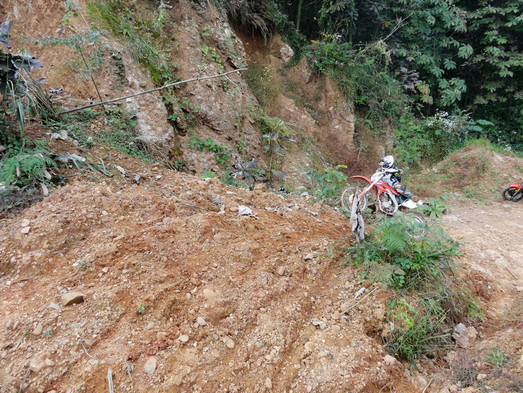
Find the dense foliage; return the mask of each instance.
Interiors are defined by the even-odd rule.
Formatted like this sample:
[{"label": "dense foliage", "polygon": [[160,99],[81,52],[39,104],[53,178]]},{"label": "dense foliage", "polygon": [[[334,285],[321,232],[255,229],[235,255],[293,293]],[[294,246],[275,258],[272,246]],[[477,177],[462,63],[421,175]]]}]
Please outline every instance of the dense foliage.
[{"label": "dense foliage", "polygon": [[[268,27],[281,33],[298,54],[311,56],[321,72],[336,78],[349,100],[354,101],[360,114],[370,121],[370,127],[378,131],[384,119],[391,120],[398,132],[398,145],[404,145],[413,138],[417,140],[413,145],[428,144],[423,139],[427,132],[432,135],[431,148],[434,153],[441,150],[437,141],[444,141],[443,151],[459,148],[466,139],[484,137],[506,148],[523,150],[523,56],[520,37],[523,32],[523,0],[483,0],[479,1],[459,0],[318,0],[291,2],[280,0],[236,0],[235,4],[244,3],[266,18]],[[459,135],[450,134],[441,127],[438,131],[435,119],[442,114],[465,126],[456,129]],[[411,155],[416,152],[402,150]],[[424,149],[428,146],[416,146]]]}]

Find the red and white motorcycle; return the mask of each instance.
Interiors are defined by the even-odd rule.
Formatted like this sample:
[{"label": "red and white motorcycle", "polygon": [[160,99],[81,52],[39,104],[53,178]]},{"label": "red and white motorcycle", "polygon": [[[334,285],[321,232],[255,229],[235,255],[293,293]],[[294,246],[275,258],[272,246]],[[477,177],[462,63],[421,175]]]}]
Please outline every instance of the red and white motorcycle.
[{"label": "red and white motorcycle", "polygon": [[364,211],[368,206],[368,196],[371,192],[376,201],[379,211],[389,216],[391,216],[399,212],[405,213],[409,213],[413,220],[415,229],[410,234],[414,237],[419,237],[425,235],[425,218],[421,213],[412,211],[423,204],[423,201],[416,202],[399,193],[385,181],[382,179],[387,173],[386,169],[380,168],[369,178],[359,175],[350,177],[354,179],[360,179],[365,181],[370,184],[362,189],[356,186],[350,186],[344,189],[341,196],[341,202],[343,207],[350,211],[355,197],[358,198],[360,211]]}]

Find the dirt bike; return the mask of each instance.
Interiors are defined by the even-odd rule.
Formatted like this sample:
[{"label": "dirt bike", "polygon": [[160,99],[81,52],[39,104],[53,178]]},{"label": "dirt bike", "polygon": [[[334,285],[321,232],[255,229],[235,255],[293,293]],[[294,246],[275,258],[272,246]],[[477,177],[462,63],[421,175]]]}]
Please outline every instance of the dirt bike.
[{"label": "dirt bike", "polygon": [[[511,184],[510,183],[509,187],[504,190],[502,194],[504,199],[508,201],[517,202],[523,199],[523,184]],[[522,179],[522,183],[523,183],[523,177]]]},{"label": "dirt bike", "polygon": [[386,182],[381,179],[386,175],[386,171],[380,168],[369,178],[359,175],[350,177],[354,179],[360,179],[365,181],[370,184],[363,189],[357,186],[350,186],[344,189],[341,196],[341,202],[343,207],[350,211],[355,197],[358,198],[359,210],[364,211],[368,206],[368,195],[372,192],[374,198],[377,202],[379,211],[389,216],[391,216],[399,212],[404,213],[409,212],[411,217],[414,222],[409,231],[409,235],[416,238],[425,235],[425,217],[420,213],[411,211],[424,203],[422,202],[416,202],[400,194]]}]

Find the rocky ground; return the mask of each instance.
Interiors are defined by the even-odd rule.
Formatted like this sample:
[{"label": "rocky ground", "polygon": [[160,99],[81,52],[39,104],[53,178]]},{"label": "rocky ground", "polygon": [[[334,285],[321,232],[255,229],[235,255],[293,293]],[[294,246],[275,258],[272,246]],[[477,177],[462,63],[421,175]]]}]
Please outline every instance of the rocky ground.
[{"label": "rocky ground", "polygon": [[[28,136],[46,140],[53,152],[83,154],[94,164],[103,163],[111,177],[83,166],[82,174],[73,166],[59,169],[67,184],[29,208],[0,214],[0,392],[108,392],[111,381],[115,392],[407,392],[451,392],[518,391],[522,372],[521,319],[523,201],[515,204],[500,201],[500,191],[510,178],[490,174],[471,181],[466,173],[486,154],[470,151],[426,177],[451,182],[423,190],[413,181],[408,187],[423,196],[437,196],[447,189],[461,192],[442,222],[451,235],[463,243],[464,254],[459,261],[487,317],[471,333],[468,348],[450,348],[447,359],[417,364],[417,369],[384,353],[381,336],[388,330],[383,318],[392,292],[381,285],[359,280],[359,272],[349,264],[342,269],[343,249],[351,240],[348,219],[334,208],[306,198],[226,186],[216,179],[206,180],[128,157],[97,142],[92,149],[76,150],[71,141],[51,140],[43,130],[27,125]],[[285,79],[276,72],[288,61],[284,43],[273,41],[270,49],[250,36],[238,41],[230,29],[212,9],[202,12],[182,0],[170,13],[173,58],[179,63],[180,78],[193,77],[204,69],[208,75],[239,66],[234,61],[257,62],[273,70],[274,84],[287,89],[285,97],[279,89],[271,115],[301,126],[299,134],[318,139],[322,153],[336,153],[332,161],[346,164],[353,170],[373,166],[386,147],[369,140],[367,157],[356,160],[353,150],[354,115],[331,81],[313,75],[305,64],[286,70]],[[243,143],[249,158],[261,155],[260,132],[251,123],[252,94],[238,75],[230,77],[236,96],[229,95],[218,78],[200,86],[186,85],[178,95],[199,107],[199,138],[211,137],[230,148]],[[174,124],[182,140],[177,142],[161,97],[145,95],[126,103],[137,112],[136,122],[141,134],[150,130],[158,141],[183,146],[186,172],[199,173],[217,167],[215,155],[188,148],[187,124]],[[22,37],[44,37],[56,34],[67,11],[63,2],[35,0],[22,6],[15,0],[0,3],[0,15],[15,16],[12,45],[24,49]],[[31,53],[44,63],[45,88],[65,89],[59,104],[70,108],[86,104],[95,94],[90,78],[76,79],[63,62],[75,57],[69,47],[32,47]],[[121,87],[112,68],[95,75],[103,100],[153,87],[151,80],[117,39],[110,37],[104,44],[121,54],[126,80]],[[301,184],[311,156],[320,151],[315,144],[291,147],[280,167]],[[496,174],[519,174],[523,162],[494,155],[490,163]],[[202,55],[202,46],[216,50],[221,63]],[[73,21],[77,29],[90,28],[81,17]],[[143,1],[138,9],[147,17],[151,4]],[[93,135],[106,125],[95,121],[91,126]],[[488,355],[498,360],[493,368],[487,364]]]},{"label": "rocky ground", "polygon": [[[0,392],[54,392],[95,392],[108,390],[108,373],[116,391],[201,392],[346,392],[419,392],[459,391],[480,392],[464,385],[447,366],[466,358],[472,362],[467,370],[493,391],[511,391],[522,372],[521,308],[522,270],[521,236],[523,204],[497,201],[478,204],[463,198],[453,199],[451,212],[442,222],[451,235],[463,243],[464,255],[458,262],[473,285],[486,315],[485,322],[475,327],[478,333],[467,348],[454,348],[444,365],[421,365],[417,372],[383,352],[380,335],[385,331],[384,314],[392,292],[381,285],[359,280],[355,267],[339,267],[343,257],[342,248],[350,242],[349,220],[333,208],[308,199],[266,192],[261,185],[252,191],[224,185],[216,179],[203,179],[128,160],[126,178],[114,169],[114,177],[94,182],[79,177],[33,206],[0,220],[0,279]],[[497,369],[487,368],[486,357],[495,348],[508,359]],[[360,288],[367,288],[364,296],[354,299]],[[140,184],[132,181],[140,173]]]}]

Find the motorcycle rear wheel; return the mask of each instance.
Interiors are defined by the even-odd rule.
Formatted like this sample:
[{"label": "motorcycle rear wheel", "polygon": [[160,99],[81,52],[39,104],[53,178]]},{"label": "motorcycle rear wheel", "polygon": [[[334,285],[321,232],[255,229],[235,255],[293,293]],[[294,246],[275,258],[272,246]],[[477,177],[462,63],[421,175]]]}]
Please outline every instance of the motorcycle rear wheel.
[{"label": "motorcycle rear wheel", "polygon": [[517,202],[523,199],[523,191],[520,187],[520,189],[514,187],[510,187],[506,189],[505,189],[502,194],[504,199],[508,201],[515,202]]},{"label": "motorcycle rear wheel", "polygon": [[427,225],[425,217],[421,213],[415,212],[411,212],[406,215],[408,222],[406,232],[410,237],[417,239],[423,237],[426,233]]},{"label": "motorcycle rear wheel", "polygon": [[[355,196],[359,194],[362,190],[357,186],[350,186],[345,188],[341,196],[341,203],[344,208],[351,211],[352,207],[352,203]],[[359,207],[360,211],[364,211],[368,205],[368,197],[366,193],[365,196],[361,199],[359,203]]]}]

